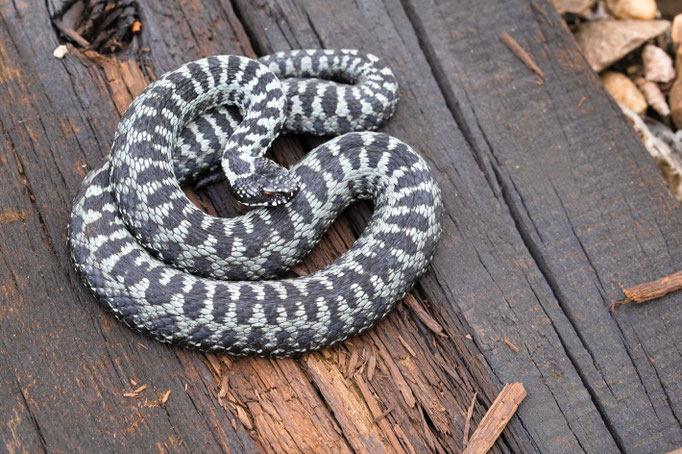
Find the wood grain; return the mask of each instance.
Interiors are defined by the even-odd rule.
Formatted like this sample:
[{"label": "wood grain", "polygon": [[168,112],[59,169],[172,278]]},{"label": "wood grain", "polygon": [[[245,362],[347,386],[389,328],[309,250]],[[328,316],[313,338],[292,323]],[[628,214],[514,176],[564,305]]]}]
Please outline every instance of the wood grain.
[{"label": "wood grain", "polygon": [[[649,158],[578,55],[569,33],[543,2],[511,0],[502,6],[487,0],[477,5],[454,1],[218,1],[138,2],[142,29],[125,51],[108,57],[72,46],[63,61],[51,56],[59,41],[49,19],[65,5],[61,0],[0,1],[0,177],[0,447],[10,452],[461,452],[468,409],[476,392],[470,425],[476,427],[504,382],[522,381],[529,394],[491,452],[666,452],[682,445],[679,344],[680,308],[672,294],[653,305],[626,306],[611,316],[607,304],[620,288],[670,273],[682,254],[678,237],[682,217]],[[72,199],[86,172],[103,162],[119,117],[133,98],[151,79],[189,60],[216,54],[260,55],[300,47],[354,47],[383,56],[399,77],[402,100],[386,131],[415,146],[432,165],[445,197],[444,234],[432,267],[411,295],[374,330],[333,348],[286,361],[206,355],[158,344],[123,327],[97,305],[71,268],[64,236]],[[342,216],[293,276],[321,268],[345,251],[367,222],[370,207],[358,203]],[[238,213],[224,186],[216,185],[190,198],[209,212],[228,217]],[[271,155],[289,165],[321,141],[307,137],[281,137]],[[546,77],[540,89],[532,72],[498,38],[505,31],[530,55]]]}]

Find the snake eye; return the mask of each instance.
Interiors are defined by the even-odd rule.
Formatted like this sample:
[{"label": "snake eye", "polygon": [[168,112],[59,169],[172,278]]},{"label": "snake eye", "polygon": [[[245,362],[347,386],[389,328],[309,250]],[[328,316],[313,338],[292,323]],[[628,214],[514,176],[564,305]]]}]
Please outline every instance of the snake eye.
[{"label": "snake eye", "polygon": [[272,196],[273,193],[269,191],[265,191],[264,194],[267,196]]}]

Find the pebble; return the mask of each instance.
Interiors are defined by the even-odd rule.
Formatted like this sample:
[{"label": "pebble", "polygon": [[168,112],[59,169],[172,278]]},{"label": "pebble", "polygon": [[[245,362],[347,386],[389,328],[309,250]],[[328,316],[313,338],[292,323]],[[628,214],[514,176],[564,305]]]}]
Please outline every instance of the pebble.
[{"label": "pebble", "polygon": [[612,71],[607,71],[600,75],[600,77],[608,93],[615,99],[617,103],[624,106],[639,115],[643,115],[646,111],[648,105],[644,96],[634,83],[628,77],[621,73]]},{"label": "pebble", "polygon": [[575,14],[582,16],[588,15],[591,10],[597,2],[597,0],[550,0],[550,2],[560,14],[568,13]]},{"label": "pebble", "polygon": [[662,92],[658,84],[649,80],[642,78],[637,78],[636,83],[643,94],[649,106],[650,106],[663,117],[670,115],[670,109]]},{"label": "pebble", "polygon": [[675,78],[675,71],[672,58],[661,48],[652,44],[649,44],[644,47],[642,54],[643,67],[644,65],[645,78],[650,81],[663,83],[667,83],[671,81]]},{"label": "pebble", "polygon": [[680,44],[682,43],[682,14],[677,14],[674,18],[672,22],[671,33],[671,40],[673,44],[674,49],[678,49]]},{"label": "pebble", "polygon": [[655,0],[606,0],[606,5],[609,11],[615,16],[622,19],[652,20],[656,17],[657,9],[657,5]]},{"label": "pebble", "polygon": [[[682,78],[678,77],[673,84],[669,94],[668,100],[673,122],[678,129],[682,129]],[[678,71],[682,72],[681,63],[678,63]],[[682,56],[682,52],[678,52],[678,58]]]},{"label": "pebble", "polygon": [[53,56],[58,59],[62,59],[68,52],[68,47],[65,45],[58,45],[53,52]]},{"label": "pebble", "polygon": [[645,21],[639,20],[602,20],[585,22],[578,27],[575,37],[579,47],[593,69],[597,72],[602,71],[649,40],[662,34],[668,30],[671,22],[664,20]]}]

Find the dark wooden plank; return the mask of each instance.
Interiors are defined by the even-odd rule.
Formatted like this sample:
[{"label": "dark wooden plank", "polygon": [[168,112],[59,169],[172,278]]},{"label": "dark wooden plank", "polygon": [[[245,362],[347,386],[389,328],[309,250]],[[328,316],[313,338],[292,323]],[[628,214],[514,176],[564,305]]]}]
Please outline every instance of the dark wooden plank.
[{"label": "dark wooden plank", "polygon": [[[237,1],[238,11],[261,53],[297,47],[356,47],[384,56],[397,73],[403,98],[395,117],[385,130],[416,146],[432,163],[444,194],[446,211],[443,238],[431,272],[422,281],[422,291],[429,297],[434,315],[446,325],[464,320],[471,326],[471,333],[499,380],[521,380],[529,390],[528,397],[519,410],[521,420],[540,450],[547,452],[616,452],[618,448],[582,380],[567,354],[566,344],[580,345],[580,341],[518,231],[490,166],[461,132],[446,104],[408,16],[399,2],[263,2],[256,5],[247,1]],[[522,350],[516,353],[503,342],[505,336]],[[579,354],[588,355],[584,347]]]},{"label": "dark wooden plank", "polygon": [[[679,444],[680,428],[673,411],[679,404],[679,346],[675,346],[680,319],[678,307],[651,309],[656,315],[636,315],[630,330],[642,323],[675,333],[665,340],[645,326],[647,340],[628,337],[617,314],[615,323],[608,311],[609,299],[617,298],[624,274],[636,281],[673,271],[678,252],[679,210],[665,191],[656,170],[586,69],[566,29],[548,6],[513,1],[503,7],[462,2],[364,2],[358,5],[333,2],[263,2],[259,5],[238,1],[239,11],[262,53],[290,47],[359,47],[387,57],[398,70],[405,100],[388,130],[418,146],[436,166],[445,195],[448,214],[441,251],[423,287],[432,294],[436,311],[448,312],[447,300],[463,313],[495,374],[503,380],[522,380],[530,388],[529,399],[520,410],[521,419],[543,450],[604,452],[622,450],[642,452],[670,449]],[[501,33],[522,30],[523,43],[533,40],[546,73],[555,78],[538,88],[533,74],[498,40]],[[633,249],[626,237],[609,237],[608,227],[618,230],[627,225],[643,266],[623,267]],[[574,114],[583,94],[590,98],[589,116]],[[616,137],[632,161],[627,165],[614,153]],[[613,273],[621,277],[611,282],[610,293],[603,291],[602,273]],[[558,188],[534,183],[550,173],[554,174]],[[501,341],[507,337],[522,349],[516,356]],[[640,206],[649,215],[647,223],[629,211]],[[613,269],[595,269],[590,260],[610,262]],[[535,219],[526,214],[526,199],[532,200]],[[455,122],[467,140],[451,131]],[[591,255],[580,247],[592,243]],[[538,244],[552,252],[539,254]],[[510,181],[511,172],[525,176]],[[535,98],[538,90],[544,90],[542,99]],[[638,344],[649,344],[649,353]],[[519,198],[517,186],[526,192]],[[594,150],[596,161],[588,163]],[[481,170],[485,178],[475,179]]]},{"label": "dark wooden plank", "polygon": [[[682,445],[681,411],[682,407],[682,307],[680,294],[671,295],[656,302],[610,313],[610,302],[622,299],[622,288],[678,271],[682,250],[679,233],[682,229],[682,210],[667,189],[658,169],[584,62],[558,14],[545,1],[476,2],[437,0],[428,3],[406,0],[406,6],[419,30],[420,38],[454,117],[470,130],[468,140],[493,172],[524,241],[581,342],[565,342],[567,351],[620,448],[627,452],[666,452]],[[542,82],[498,39],[506,31],[533,57],[546,76]]]},{"label": "dark wooden plank", "polygon": [[[65,235],[72,197],[84,174],[84,166],[98,165],[107,149],[119,115],[103,74],[95,65],[86,66],[72,56],[60,61],[51,56],[58,43],[42,2],[0,3],[0,52],[3,62],[0,72],[0,118],[0,154],[3,189],[0,194],[1,227],[0,232],[0,282],[2,286],[0,313],[3,379],[1,407],[4,445],[10,452],[45,449],[56,452],[159,451],[190,452],[197,450],[208,452],[254,450],[255,445],[241,425],[233,430],[230,417],[213,398],[213,380],[199,360],[189,362],[177,351],[135,335],[104,314],[80,284],[69,263]],[[130,379],[149,388],[137,398],[124,398],[122,394],[135,388]],[[159,405],[159,394],[172,390],[166,405]]]},{"label": "dark wooden plank", "polygon": [[[311,452],[320,451],[454,452],[461,449],[467,408],[475,391],[479,396],[474,411],[474,428],[499,389],[465,336],[468,330],[459,319],[439,319],[449,337],[434,336],[412,311],[401,308],[369,334],[338,347],[292,360],[232,359],[166,347],[131,332],[102,311],[81,285],[70,266],[64,237],[72,198],[87,170],[99,165],[108,148],[119,116],[136,93],[148,82],[145,71],[155,75],[199,56],[224,53],[254,55],[247,36],[228,4],[208,2],[140,2],[143,33],[124,54],[106,57],[74,50],[61,62],[51,56],[58,43],[43,2],[0,2],[0,56],[6,64],[0,68],[0,90],[8,96],[0,101],[0,135],[3,190],[0,196],[0,241],[2,300],[0,307],[0,346],[3,354],[1,420],[10,421],[7,446],[60,452],[145,451]],[[337,223],[325,241],[297,272],[307,272],[325,265],[349,246],[368,212],[362,208]],[[533,452],[533,442],[517,421],[495,445],[493,452]],[[301,158],[303,146],[286,138],[277,144],[275,155],[285,162]],[[208,191],[216,203],[205,207],[225,214],[232,211],[219,187]],[[137,397],[122,397],[139,385],[148,385]],[[165,405],[158,402],[168,389],[172,392]],[[60,2],[48,2],[53,12],[59,10]],[[378,421],[374,419],[388,409],[394,409]]]}]

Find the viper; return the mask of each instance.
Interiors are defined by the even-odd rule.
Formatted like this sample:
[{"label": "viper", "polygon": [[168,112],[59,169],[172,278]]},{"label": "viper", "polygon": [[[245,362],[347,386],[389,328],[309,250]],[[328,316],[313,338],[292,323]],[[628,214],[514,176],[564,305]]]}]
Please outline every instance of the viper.
[{"label": "viper", "polygon": [[[123,323],[162,341],[209,351],[224,351],[237,355],[287,356],[333,344],[361,332],[386,315],[425,270],[435,251],[440,231],[441,202],[438,187],[425,160],[408,145],[388,135],[365,131],[377,128],[394,113],[398,87],[392,72],[375,57],[352,50],[308,50],[278,53],[256,60],[234,56],[217,56],[191,62],[151,83],[132,103],[119,123],[109,159],[86,177],[74,201],[69,231],[72,261],[86,285]],[[293,279],[267,280],[302,260],[342,210],[361,198],[372,201],[374,208],[368,225],[349,250],[333,263],[314,273]],[[220,169],[237,201],[254,208],[243,216],[227,219],[210,216],[193,205],[182,192],[181,185]],[[281,131],[340,136],[318,146],[288,171],[262,155]]]}]

